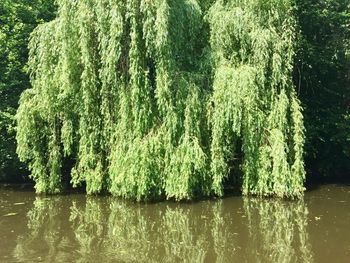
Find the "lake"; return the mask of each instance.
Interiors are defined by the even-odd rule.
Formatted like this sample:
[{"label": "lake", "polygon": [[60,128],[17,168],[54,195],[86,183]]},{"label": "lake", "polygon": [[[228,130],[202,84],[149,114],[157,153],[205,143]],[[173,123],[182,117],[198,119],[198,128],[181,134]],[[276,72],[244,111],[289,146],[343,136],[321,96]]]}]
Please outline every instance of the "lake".
[{"label": "lake", "polygon": [[224,262],[350,262],[350,186],[340,185],[326,185],[307,192],[303,200],[291,201],[267,199],[243,198],[236,195],[222,199],[200,201],[188,203],[163,202],[151,203],[137,203],[108,196],[87,196],[81,193],[58,196],[37,196],[31,189],[8,186],[0,186],[0,262]]}]

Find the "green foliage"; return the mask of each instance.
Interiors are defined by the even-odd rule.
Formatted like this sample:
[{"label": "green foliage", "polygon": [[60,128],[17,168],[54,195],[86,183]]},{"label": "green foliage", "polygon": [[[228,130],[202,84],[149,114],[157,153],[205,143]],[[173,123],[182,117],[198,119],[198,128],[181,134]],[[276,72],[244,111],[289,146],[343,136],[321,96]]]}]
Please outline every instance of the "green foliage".
[{"label": "green foliage", "polygon": [[211,1],[201,2],[194,0],[169,1],[127,0],[82,0],[78,1],[58,0],[58,15],[56,19],[37,28],[31,36],[29,66],[33,88],[24,92],[17,115],[18,125],[17,129],[18,153],[21,160],[28,161],[38,193],[56,193],[62,191],[65,165],[68,159],[74,163],[70,173],[73,187],[85,183],[88,194],[107,191],[115,195],[139,200],[160,198],[189,199],[199,196],[222,195],[226,177],[239,177],[231,172],[230,162],[237,157],[242,159],[243,183],[243,194],[301,197],[303,190],[304,173],[303,162],[303,121],[291,78],[294,49],[295,24],[293,17],[291,1],[217,1],[209,8]]},{"label": "green foliage", "polygon": [[305,111],[306,141],[306,162],[308,170],[309,178],[320,181],[324,179],[330,180],[335,179],[349,179],[350,168],[349,133],[350,135],[349,114],[350,80],[349,76],[350,62],[349,44],[350,34],[350,0],[328,0],[324,1],[304,0],[297,0],[298,10],[297,15],[301,32],[298,42],[298,49],[295,66],[295,79]]},{"label": "green foliage", "polygon": [[24,174],[24,167],[19,161],[16,154],[15,129],[15,115],[20,95],[23,90],[30,87],[29,79],[25,71],[25,66],[28,56],[28,49],[27,47],[30,33],[38,24],[51,19],[54,14],[54,8],[53,1],[33,0],[35,1],[11,0],[3,0],[0,4],[0,103],[0,180],[6,180],[10,181],[18,179]]},{"label": "green foliage", "polygon": [[230,1],[226,4],[222,1],[217,1],[210,10],[209,18],[211,25],[211,45],[216,66],[212,97],[213,111],[211,115],[212,134],[211,154],[212,158],[211,169],[214,179],[214,190],[217,194],[222,195],[222,181],[228,174],[231,168],[228,164],[236,157],[240,158],[235,147],[241,144],[243,155],[242,168],[244,173],[243,184],[243,194],[290,196],[300,196],[303,191],[303,182],[305,175],[303,164],[303,123],[299,105],[291,78],[293,65],[295,25],[293,18],[292,1]]}]

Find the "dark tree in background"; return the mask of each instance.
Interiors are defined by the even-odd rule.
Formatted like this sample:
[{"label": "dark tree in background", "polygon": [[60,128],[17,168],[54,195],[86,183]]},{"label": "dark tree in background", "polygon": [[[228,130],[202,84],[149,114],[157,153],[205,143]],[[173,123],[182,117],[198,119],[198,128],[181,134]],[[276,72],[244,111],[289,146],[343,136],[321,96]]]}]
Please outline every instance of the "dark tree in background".
[{"label": "dark tree in background", "polygon": [[26,173],[24,166],[18,160],[16,153],[15,128],[15,123],[14,116],[17,110],[19,97],[23,90],[30,88],[29,78],[26,72],[26,65],[28,57],[28,49],[29,35],[38,24],[51,20],[55,14],[54,0],[1,0],[0,3],[0,181],[4,180],[9,181],[21,180]]},{"label": "dark tree in background", "polygon": [[350,66],[349,46],[350,34],[350,1],[346,0],[297,0],[297,12],[301,33],[299,41],[299,50],[295,67],[295,80],[304,109],[304,114],[306,130],[306,154],[307,178],[311,181],[341,181],[350,179],[350,120],[349,116],[350,98]]}]

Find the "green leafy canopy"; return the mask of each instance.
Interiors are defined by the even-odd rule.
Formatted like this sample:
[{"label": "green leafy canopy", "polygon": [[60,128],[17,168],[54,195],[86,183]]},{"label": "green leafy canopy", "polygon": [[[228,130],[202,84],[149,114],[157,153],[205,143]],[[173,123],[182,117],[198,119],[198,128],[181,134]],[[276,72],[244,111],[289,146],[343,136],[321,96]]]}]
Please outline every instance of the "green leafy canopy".
[{"label": "green leafy canopy", "polygon": [[58,0],[59,11],[56,19],[40,26],[31,34],[29,66],[33,88],[23,93],[17,115],[18,129],[17,136],[20,160],[29,162],[32,178],[36,181],[36,192],[55,193],[61,192],[64,179],[68,174],[73,187],[85,183],[88,194],[109,191],[114,195],[137,200],[159,198],[190,199],[198,196],[223,195],[225,182],[233,176],[239,182],[242,173],[242,193],[262,196],[299,197],[303,194],[304,169],[303,158],[304,131],[301,110],[292,81],[292,67],[294,52],[295,22],[293,18],[293,0],[223,0],[201,2],[194,0],[127,0]]}]

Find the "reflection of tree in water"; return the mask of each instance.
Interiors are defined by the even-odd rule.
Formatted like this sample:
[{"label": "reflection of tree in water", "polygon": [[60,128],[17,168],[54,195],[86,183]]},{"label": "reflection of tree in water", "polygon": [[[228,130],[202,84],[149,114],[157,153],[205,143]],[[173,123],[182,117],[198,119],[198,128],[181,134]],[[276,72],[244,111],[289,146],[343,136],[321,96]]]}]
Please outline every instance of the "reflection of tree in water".
[{"label": "reflection of tree in water", "polygon": [[73,201],[71,207],[71,213],[69,218],[75,238],[78,244],[76,251],[79,256],[78,257],[77,262],[90,262],[94,256],[99,254],[99,252],[103,246],[105,231],[104,233],[104,229],[106,222],[106,218],[104,218],[103,208],[102,203],[94,200],[94,198],[87,198],[86,203],[81,204]]},{"label": "reflection of tree in water", "polygon": [[[271,200],[252,199],[246,198],[244,201],[244,208],[248,217],[248,225],[251,241],[246,248],[253,257],[253,262],[312,262],[311,248],[309,244],[307,228],[308,210],[303,201],[293,201]],[[254,249],[255,253],[251,253]]]},{"label": "reflection of tree in water", "polygon": [[83,200],[65,199],[58,197],[45,198],[37,197],[32,208],[28,214],[28,232],[19,238],[14,253],[15,258],[20,261],[67,262],[71,261],[78,262],[109,262],[114,260],[128,262],[172,262],[176,261],[187,262],[203,262],[207,248],[203,223],[199,225],[198,222],[203,216],[199,214],[195,214],[190,205],[183,209],[180,205],[173,208],[163,204],[141,205],[123,201],[113,198],[103,198],[89,197]]},{"label": "reflection of tree in water", "polygon": [[204,224],[198,222],[202,219],[205,219],[200,216],[194,214],[192,210],[182,210],[180,207],[175,209],[167,209],[165,216],[163,219],[164,234],[163,241],[165,245],[165,254],[171,256],[166,256],[166,262],[172,262],[177,259],[180,262],[203,262],[208,248],[208,239],[207,241]]},{"label": "reflection of tree in water", "polygon": [[110,211],[108,224],[107,237],[105,240],[105,250],[104,254],[109,255],[109,258],[115,258],[124,261],[135,262],[172,262],[176,261],[185,262],[199,262],[203,261],[205,254],[205,238],[203,234],[199,234],[201,226],[196,226],[194,218],[198,218],[191,209],[170,208],[166,206],[154,204],[149,206],[137,205],[130,206],[127,202],[123,202],[119,200],[112,200],[110,203]]},{"label": "reflection of tree in water", "polygon": [[223,262],[227,262],[231,259],[236,257],[238,244],[237,239],[236,232],[234,231],[236,222],[232,217],[232,211],[224,211],[224,200],[219,200],[212,206],[213,212],[213,219],[211,225],[211,231],[213,243],[213,247],[215,251],[216,260],[215,261],[220,263]]},{"label": "reflection of tree in water", "polygon": [[[55,197],[47,198],[37,197],[33,207],[28,214],[28,233],[19,238],[14,254],[18,261],[36,261],[41,260],[47,262],[115,262],[232,262],[232,260],[262,262],[276,262],[311,261],[307,232],[307,209],[303,202],[285,202],[274,200],[263,200],[245,199],[244,204],[244,211],[238,216],[231,205],[226,206],[229,200],[220,200],[216,202],[202,202],[194,204],[176,204],[169,203],[147,204],[137,204],[112,198],[101,198],[95,197],[79,198],[73,197]],[[240,204],[235,210],[243,208]],[[248,223],[249,235],[247,229],[245,223]]]},{"label": "reflection of tree in water", "polygon": [[63,223],[61,219],[64,214],[65,213],[61,210],[62,198],[56,197],[47,198],[37,197],[34,203],[34,207],[27,213],[28,221],[28,231],[27,235],[18,237],[17,247],[16,245],[13,254],[16,259],[21,262],[27,261],[34,262],[40,261],[47,262],[68,262],[70,258],[69,253],[64,253],[64,248],[69,246],[71,244],[66,236],[62,235],[61,230]]}]

